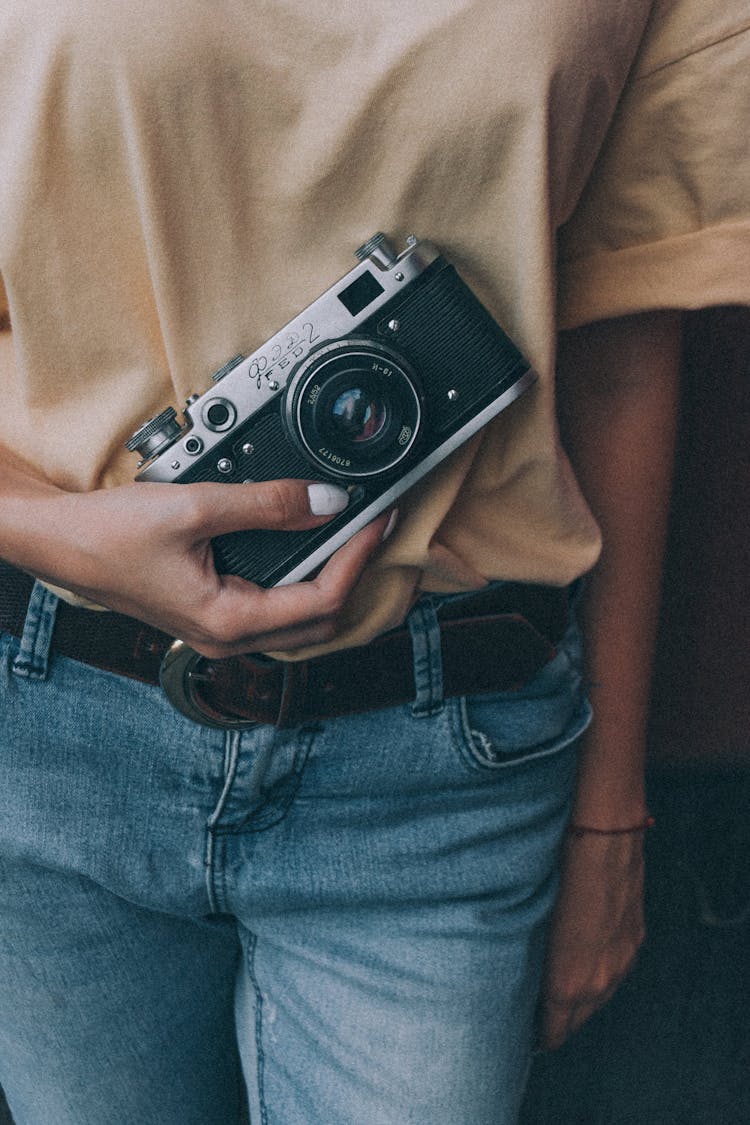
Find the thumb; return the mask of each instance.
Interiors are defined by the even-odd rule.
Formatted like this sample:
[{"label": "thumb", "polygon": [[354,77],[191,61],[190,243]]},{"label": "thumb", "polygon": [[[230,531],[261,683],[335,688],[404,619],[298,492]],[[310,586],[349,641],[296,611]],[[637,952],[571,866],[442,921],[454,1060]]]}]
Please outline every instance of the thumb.
[{"label": "thumb", "polygon": [[349,495],[345,489],[326,483],[284,479],[265,482],[249,482],[241,484],[201,484],[180,486],[194,490],[194,498],[197,502],[202,533],[210,537],[234,531],[255,529],[302,530],[318,526],[345,509],[349,501]]}]

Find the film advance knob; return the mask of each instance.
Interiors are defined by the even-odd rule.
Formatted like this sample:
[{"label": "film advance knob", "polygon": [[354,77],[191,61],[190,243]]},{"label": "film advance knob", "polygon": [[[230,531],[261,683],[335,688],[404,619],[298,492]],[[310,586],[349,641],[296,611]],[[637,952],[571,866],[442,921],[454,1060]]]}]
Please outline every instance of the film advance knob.
[{"label": "film advance knob", "polygon": [[146,422],[143,426],[138,429],[126,443],[126,448],[131,452],[136,452],[145,460],[156,454],[161,447],[171,442],[182,432],[182,428],[177,421],[176,411],[172,407],[168,407],[159,414]]}]

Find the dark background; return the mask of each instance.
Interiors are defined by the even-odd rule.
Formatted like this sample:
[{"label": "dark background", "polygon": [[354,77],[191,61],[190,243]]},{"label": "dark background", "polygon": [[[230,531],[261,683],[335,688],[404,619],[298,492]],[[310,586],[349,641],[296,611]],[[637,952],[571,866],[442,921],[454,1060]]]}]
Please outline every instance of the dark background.
[{"label": "dark background", "polygon": [[650,806],[658,821],[647,842],[647,937],[635,971],[611,1003],[559,1052],[536,1059],[521,1125],[750,1125],[750,671],[750,309],[728,308],[690,314],[686,325],[681,426],[651,717],[649,780]]},{"label": "dark background", "polygon": [[[690,314],[687,319],[682,418],[652,713],[649,772],[650,803],[658,824],[648,837],[647,939],[635,970],[613,1001],[559,1052],[536,1058],[521,1125],[750,1125],[750,916],[750,462],[750,309],[728,308]],[[13,1125],[1,1103],[0,1125]]]}]

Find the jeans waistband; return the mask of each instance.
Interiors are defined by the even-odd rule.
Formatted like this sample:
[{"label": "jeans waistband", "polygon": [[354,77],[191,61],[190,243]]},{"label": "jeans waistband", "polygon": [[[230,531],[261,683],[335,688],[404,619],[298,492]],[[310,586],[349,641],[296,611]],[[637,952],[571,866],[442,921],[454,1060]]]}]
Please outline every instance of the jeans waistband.
[{"label": "jeans waistband", "polygon": [[[529,680],[552,657],[569,621],[569,589],[519,583],[500,583],[462,597],[426,596],[416,603],[403,626],[374,639],[368,645],[327,654],[302,662],[279,662],[252,655],[216,661],[197,657],[184,672],[183,692],[190,707],[182,708],[171,691],[167,693],[180,710],[206,725],[230,727],[266,723],[285,726],[408,703],[417,715],[430,715],[441,709],[444,697],[509,690]],[[20,674],[44,676],[44,655],[34,623],[46,622],[45,633],[57,653],[111,672],[153,684],[163,683],[165,659],[175,639],[130,617],[115,613],[102,613],[62,603],[25,573],[0,562],[0,628],[22,639],[16,663]]]}]

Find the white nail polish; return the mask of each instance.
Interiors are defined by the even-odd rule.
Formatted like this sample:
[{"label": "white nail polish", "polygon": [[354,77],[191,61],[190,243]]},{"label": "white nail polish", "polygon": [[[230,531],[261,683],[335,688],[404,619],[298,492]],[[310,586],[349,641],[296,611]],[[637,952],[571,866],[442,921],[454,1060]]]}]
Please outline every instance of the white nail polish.
[{"label": "white nail polish", "polygon": [[394,509],[391,513],[382,535],[381,542],[385,542],[393,532],[397,523],[398,517],[398,509]]},{"label": "white nail polish", "polygon": [[349,495],[347,491],[336,486],[323,483],[313,483],[308,486],[310,512],[314,515],[331,515],[342,511],[347,507],[349,500]]}]

